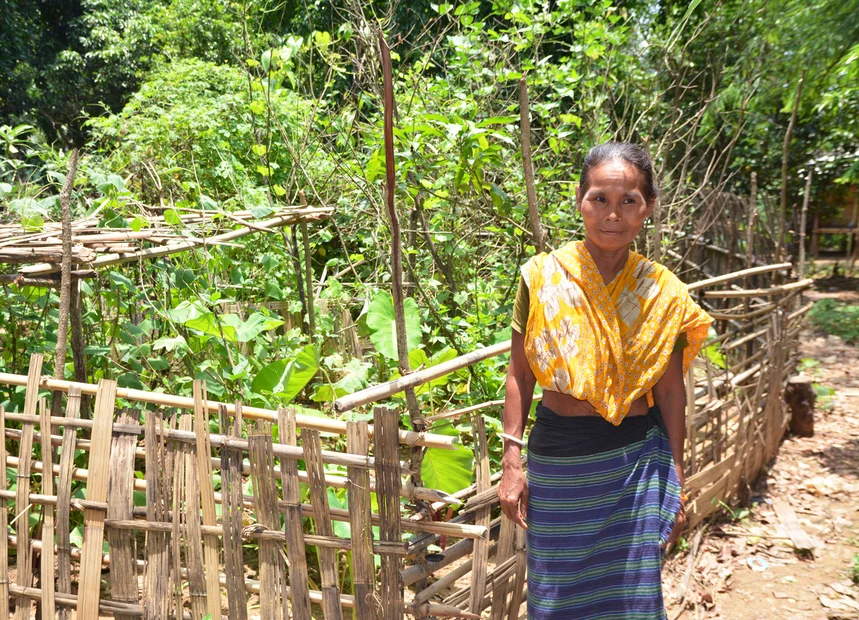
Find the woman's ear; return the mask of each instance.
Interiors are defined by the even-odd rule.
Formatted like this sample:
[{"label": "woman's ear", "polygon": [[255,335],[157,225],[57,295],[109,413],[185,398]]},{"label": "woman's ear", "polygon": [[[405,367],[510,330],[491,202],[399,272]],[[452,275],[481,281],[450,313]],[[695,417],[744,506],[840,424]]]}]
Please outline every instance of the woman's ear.
[{"label": "woman's ear", "polygon": [[646,205],[645,218],[646,219],[651,217],[654,210],[657,198],[655,197],[647,201]]},{"label": "woman's ear", "polygon": [[585,193],[581,186],[576,186],[575,193],[576,206],[578,211],[581,212],[581,206],[583,197]]}]

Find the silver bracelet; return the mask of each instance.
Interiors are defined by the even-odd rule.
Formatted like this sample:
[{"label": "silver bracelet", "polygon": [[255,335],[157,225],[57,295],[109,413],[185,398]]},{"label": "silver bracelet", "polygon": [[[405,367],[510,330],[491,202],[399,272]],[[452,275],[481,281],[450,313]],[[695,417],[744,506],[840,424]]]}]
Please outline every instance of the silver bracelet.
[{"label": "silver bracelet", "polygon": [[526,447],[526,442],[521,439],[517,438],[513,436],[502,432],[503,433],[498,433],[499,436],[512,442],[519,445],[521,447]]}]

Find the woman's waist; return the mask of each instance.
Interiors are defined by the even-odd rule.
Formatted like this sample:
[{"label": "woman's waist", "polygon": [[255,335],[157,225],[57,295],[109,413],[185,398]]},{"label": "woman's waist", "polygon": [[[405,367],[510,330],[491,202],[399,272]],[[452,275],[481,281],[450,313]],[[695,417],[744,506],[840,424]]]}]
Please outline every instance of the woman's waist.
[{"label": "woman's waist", "polygon": [[[558,416],[567,417],[579,417],[600,416],[593,405],[588,401],[575,398],[571,395],[549,390],[543,390],[542,404]],[[649,409],[646,396],[642,396],[633,402],[626,417],[647,415]]]}]

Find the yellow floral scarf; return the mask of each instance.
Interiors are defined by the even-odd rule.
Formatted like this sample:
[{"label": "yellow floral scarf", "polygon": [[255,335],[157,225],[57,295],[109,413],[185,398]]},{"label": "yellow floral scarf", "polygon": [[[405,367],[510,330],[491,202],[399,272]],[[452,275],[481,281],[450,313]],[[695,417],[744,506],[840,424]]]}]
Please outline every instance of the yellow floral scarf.
[{"label": "yellow floral scarf", "polygon": [[606,284],[584,243],[576,240],[549,254],[538,254],[521,267],[521,271],[529,290],[530,304],[525,340],[525,351],[531,368],[541,388],[568,394],[591,403],[599,414],[614,425],[620,424],[634,401],[646,394],[649,404],[653,405],[651,390],[664,373],[678,336],[685,331],[688,343],[684,350],[683,367],[685,373],[702,346],[712,319],[693,301],[682,282],[666,268],[631,250],[624,267],[610,284]]}]

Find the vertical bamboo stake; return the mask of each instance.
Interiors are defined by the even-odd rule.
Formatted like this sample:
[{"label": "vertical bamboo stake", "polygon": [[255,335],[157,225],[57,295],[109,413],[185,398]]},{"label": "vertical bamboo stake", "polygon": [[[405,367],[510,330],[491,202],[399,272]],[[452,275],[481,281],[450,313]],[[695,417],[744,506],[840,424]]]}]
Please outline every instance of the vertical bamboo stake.
[{"label": "vertical bamboo stake", "polygon": [[690,460],[688,475],[691,476],[695,474],[697,470],[697,437],[696,428],[694,420],[695,408],[695,386],[694,367],[691,362],[685,379],[686,398],[686,411],[687,439],[689,443],[689,448],[688,452]]},{"label": "vertical bamboo stake", "polygon": [[[321,444],[318,430],[304,428],[301,433],[302,443],[306,459],[306,465],[309,482],[311,502],[314,512],[315,534],[327,537],[334,536],[330,517],[321,451]],[[339,620],[342,616],[340,605],[340,593],[337,566],[337,550],[332,548],[318,547],[321,581],[323,611],[326,620]]]},{"label": "vertical bamboo stake", "polygon": [[807,180],[804,194],[799,235],[799,261],[798,272],[800,280],[805,278],[805,268],[806,254],[805,247],[806,231],[807,215],[810,197],[810,193],[814,167],[809,165]]},{"label": "vertical bamboo stake", "polygon": [[[513,521],[502,515],[500,532],[495,557],[495,569],[513,556],[514,548],[514,541],[516,525]],[[492,605],[490,615],[490,620],[503,620],[506,609],[507,597],[510,586],[511,574],[502,579],[496,578],[492,591]]]},{"label": "vertical bamboo stake", "polygon": [[[64,428],[61,447],[60,466],[57,484],[57,495],[58,499],[56,520],[57,552],[57,591],[61,593],[70,593],[72,586],[71,575],[70,510],[72,475],[77,434],[77,429],[68,426]],[[68,391],[66,413],[65,417],[71,419],[78,419],[81,405],[81,392],[79,386],[71,386]],[[71,613],[71,607],[59,604],[58,615],[60,620],[69,620]]]},{"label": "vertical bamboo stake", "polygon": [[519,83],[520,125],[520,138],[527,198],[529,218],[535,246],[537,253],[545,252],[545,233],[541,224],[536,200],[536,196],[533,166],[531,152],[529,102],[526,76],[523,75]]},{"label": "vertical bamboo stake", "polygon": [[[398,368],[402,376],[410,375],[411,369],[408,354],[407,336],[404,309],[404,302],[400,231],[398,217],[394,202],[396,187],[393,132],[393,119],[394,103],[392,70],[390,52],[381,30],[378,31],[384,87],[384,133],[386,176],[386,204],[391,227],[392,273],[392,293],[395,316]],[[424,432],[427,426],[421,415],[413,388],[406,388],[405,394],[412,427],[415,432]],[[412,471],[411,481],[414,486],[422,486],[421,478],[422,448],[418,446],[412,446],[410,467]],[[417,501],[420,507],[425,507],[425,502]]]},{"label": "vertical bamboo stake", "polygon": [[[242,452],[222,446],[220,453],[221,458],[223,539],[225,566],[225,581],[228,599],[228,617],[235,620],[247,620],[247,601],[244,583],[242,547],[243,542],[241,537],[242,523]],[[225,404],[219,405],[219,412],[223,434],[241,438],[242,416],[241,402],[236,401],[234,421],[231,429]]]},{"label": "vertical bamboo stake", "polygon": [[[283,512],[287,559],[289,567],[289,579],[293,618],[311,618],[311,606],[309,594],[308,574],[303,533],[300,493],[297,461],[293,459],[281,458],[280,463],[284,505]],[[278,412],[279,443],[297,446],[295,415],[294,409],[280,408]]]},{"label": "vertical bamboo stake", "polygon": [[[375,607],[372,602],[374,569],[372,556],[373,550],[372,546],[373,538],[371,519],[371,503],[369,470],[357,467],[350,467],[347,472],[348,478],[348,505],[350,516],[352,551],[352,578],[357,618],[371,620],[376,618]],[[369,452],[368,421],[347,422],[347,452],[365,457]]]},{"label": "vertical bamboo stake", "polygon": [[[79,151],[75,147],[71,152],[64,182],[59,197],[61,208],[62,246],[60,301],[57,334],[57,340],[55,348],[55,362],[54,379],[64,379],[64,371],[68,342],[68,330],[71,299],[72,240],[71,211],[70,199],[78,164]],[[59,392],[55,392],[52,404],[52,412],[56,417],[61,414],[62,399]]]},{"label": "vertical bamboo stake", "polygon": [[[249,456],[251,468],[251,475],[254,487],[254,500],[257,522],[269,530],[277,529],[279,525],[275,484],[271,431],[270,424],[259,421],[253,433],[249,435]],[[275,620],[278,616],[284,617],[282,613],[278,613],[282,599],[287,597],[278,542],[270,540],[259,540],[260,581],[261,597],[260,620]]]},{"label": "vertical bamboo stake", "polygon": [[[137,436],[133,434],[120,434],[113,438],[113,448],[110,462],[109,501],[107,515],[108,519],[129,520],[133,518],[133,490]],[[134,554],[134,533],[128,530],[108,529],[107,534],[110,550],[110,558],[111,600],[136,605],[138,601],[137,571]],[[132,415],[123,410],[117,418],[117,424],[139,425],[139,415]],[[135,616],[116,613],[116,620],[132,620]]]},{"label": "vertical bamboo stake", "polygon": [[[32,423],[23,423],[22,428],[22,437],[19,444],[19,462],[17,472],[17,480],[15,509],[17,544],[16,563],[18,587],[30,587],[32,578],[32,554],[29,527],[29,510],[30,478],[34,429]],[[24,415],[36,415],[39,386],[43,361],[43,354],[31,354],[27,385],[25,394]],[[30,599],[19,595],[16,599],[16,620],[29,620],[31,608]]]},{"label": "vertical bamboo stake", "polygon": [[[144,578],[144,620],[159,620],[167,617],[170,606],[170,559],[169,534],[165,532],[147,532],[145,547],[146,563]],[[163,522],[168,519],[169,501],[165,481],[169,479],[161,466],[167,461],[163,437],[163,419],[154,412],[148,411],[145,417],[145,469],[147,512],[147,520],[153,522]],[[174,517],[180,512],[175,510]]]},{"label": "vertical bamboo stake", "polygon": [[[211,464],[211,449],[209,439],[208,416],[203,413],[209,409],[203,404],[205,385],[200,381],[194,381],[193,387],[194,407],[194,425],[196,441],[196,456],[202,511],[202,524],[208,526],[217,526],[217,522]],[[216,534],[205,534],[203,538],[203,550],[206,576],[207,610],[214,616],[220,615],[219,553],[220,542]]]},{"label": "vertical bamboo stake", "polygon": [[790,120],[785,135],[783,146],[783,152],[781,172],[781,182],[780,205],[778,220],[775,260],[780,261],[784,260],[784,253],[786,240],[785,235],[785,227],[787,200],[788,182],[789,148],[793,130],[796,123],[806,70],[804,69],[798,83],[794,102]]},{"label": "vertical bamboo stake", "polygon": [[[105,502],[107,498],[109,465],[114,406],[116,394],[116,382],[104,379],[99,381],[94,411],[94,424],[91,436],[91,447],[88,464],[89,474],[86,490],[86,500],[98,502]],[[84,535],[81,553],[77,618],[97,618],[100,598],[100,582],[105,513],[95,509],[85,509],[84,514]]]},{"label": "vertical bamboo stake", "polygon": [[[9,620],[9,611],[10,607],[9,594],[8,538],[6,535],[0,535],[0,620]],[[5,408],[0,404],[0,464],[5,469],[0,475],[0,490],[4,491],[7,489],[6,462],[5,422]],[[0,533],[8,533],[8,508],[5,500],[0,507]]]},{"label": "vertical bamboo stake", "polygon": [[[183,444],[181,452],[184,457],[184,498],[185,502],[183,516],[185,528],[184,542],[189,579],[189,593],[193,620],[200,620],[209,614],[207,585],[203,555],[203,540],[200,516],[201,510],[200,497],[200,473],[197,466],[197,451],[188,444]],[[189,414],[180,417],[180,430],[191,431],[193,427],[193,418]]]},{"label": "vertical bamboo stake", "polygon": [[507,620],[519,620],[519,612],[524,596],[524,589],[526,584],[527,566],[527,532],[522,528],[517,525],[515,533],[514,550],[516,558],[515,568],[515,577],[512,592],[509,610],[507,616]]},{"label": "vertical bamboo stake", "polygon": [[[374,410],[374,430],[376,487],[379,506],[380,538],[381,543],[401,543],[400,507],[399,498],[402,483],[398,455],[398,409],[376,406]],[[401,620],[404,615],[403,587],[400,575],[401,562],[400,555],[381,553],[381,620]]]},{"label": "vertical bamboo stake", "polygon": [[[169,443],[169,451],[173,468],[172,485],[172,519],[171,554],[173,579],[172,586],[173,605],[177,611],[183,608],[184,596],[182,582],[181,560],[182,556],[182,538],[181,534],[183,519],[187,513],[187,506],[182,504],[187,501],[185,487],[185,446],[179,442],[174,440]],[[178,430],[190,430],[190,416],[180,415],[171,419],[171,430],[177,422]],[[192,614],[192,620],[199,620],[193,616],[196,602],[195,591],[189,582],[189,592],[191,596]],[[186,550],[186,557],[190,567],[191,552]]]},{"label": "vertical bamboo stake", "polygon": [[[483,608],[483,601],[485,594],[489,544],[488,539],[478,539],[474,541],[472,579],[469,608],[472,613],[480,614]],[[476,480],[476,492],[480,493],[489,489],[491,485],[490,478],[490,470],[487,441],[485,427],[485,422],[482,415],[473,415],[474,440]],[[478,508],[475,517],[475,525],[481,525],[488,528],[490,524],[490,506]]]},{"label": "vertical bamboo stake", "polygon": [[[70,312],[69,316],[71,337],[71,343],[75,381],[82,383],[87,383],[86,362],[84,352],[85,346],[81,314],[80,281],[76,279],[70,285]],[[82,417],[90,419],[90,396],[82,396],[80,410]],[[63,619],[61,611],[61,620]]]},{"label": "vertical bamboo stake", "polygon": [[[42,529],[41,569],[40,579],[41,583],[41,610],[43,618],[56,618],[55,592],[54,531],[55,527],[53,506],[44,503],[42,507],[43,520]],[[47,407],[44,399],[41,399],[39,408],[40,418],[40,434],[43,466],[42,473],[42,495],[54,495],[53,464],[53,448],[51,442],[51,412]],[[55,392],[54,398],[61,401],[61,395]]]}]

